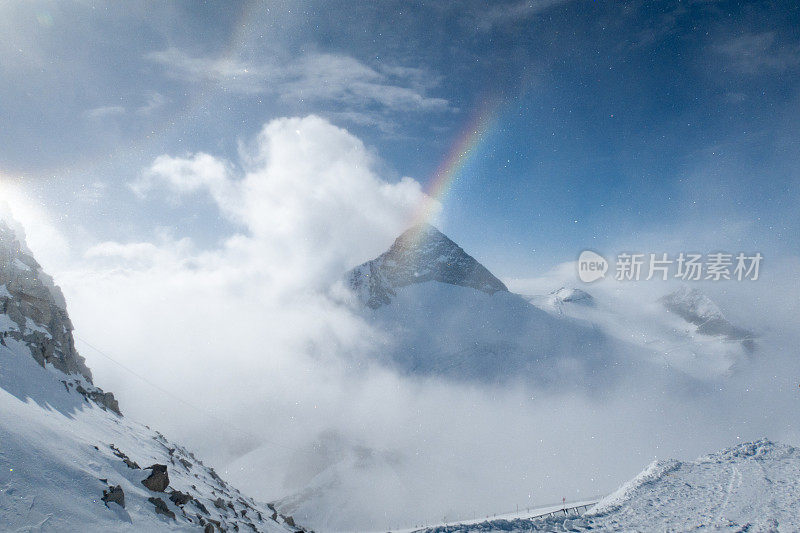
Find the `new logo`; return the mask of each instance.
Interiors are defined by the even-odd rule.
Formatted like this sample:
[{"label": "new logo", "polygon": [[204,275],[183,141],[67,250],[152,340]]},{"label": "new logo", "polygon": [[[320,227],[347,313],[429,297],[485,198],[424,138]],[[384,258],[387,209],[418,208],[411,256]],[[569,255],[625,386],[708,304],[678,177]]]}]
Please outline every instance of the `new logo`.
[{"label": "new logo", "polygon": [[600,279],[604,278],[609,266],[607,260],[599,254],[589,250],[584,250],[580,255],[578,259],[578,273],[580,280],[586,283],[590,283]]}]

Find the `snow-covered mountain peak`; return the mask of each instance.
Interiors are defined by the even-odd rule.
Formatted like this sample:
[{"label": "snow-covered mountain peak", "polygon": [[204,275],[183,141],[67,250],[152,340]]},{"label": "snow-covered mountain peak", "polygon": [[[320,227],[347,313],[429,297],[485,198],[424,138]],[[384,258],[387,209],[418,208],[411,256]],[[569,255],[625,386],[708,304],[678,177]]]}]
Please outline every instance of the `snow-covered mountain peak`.
[{"label": "snow-covered mountain peak", "polygon": [[752,332],[734,325],[727,319],[717,304],[698,289],[691,289],[685,286],[659,299],[668,311],[677,315],[697,327],[697,333],[710,336],[719,336],[731,341],[739,341],[748,350],[752,351],[755,345],[753,340],[754,336]]},{"label": "snow-covered mountain peak", "polygon": [[700,290],[683,286],[675,291],[663,297],[661,300],[667,308],[673,309],[680,309],[686,313],[704,320],[714,317],[723,317],[722,312],[718,306]]},{"label": "snow-covered mountain peak", "polygon": [[583,305],[594,305],[594,299],[588,292],[575,288],[561,287],[551,293],[551,296],[555,302],[562,303],[577,303]]},{"label": "snow-covered mountain peak", "polygon": [[389,303],[395,294],[394,289],[413,284],[432,281],[473,288],[486,293],[507,292],[506,286],[487,269],[446,236],[430,224],[420,224],[409,229],[398,237],[388,251],[350,271],[347,276],[349,286],[369,307],[376,308]]}]

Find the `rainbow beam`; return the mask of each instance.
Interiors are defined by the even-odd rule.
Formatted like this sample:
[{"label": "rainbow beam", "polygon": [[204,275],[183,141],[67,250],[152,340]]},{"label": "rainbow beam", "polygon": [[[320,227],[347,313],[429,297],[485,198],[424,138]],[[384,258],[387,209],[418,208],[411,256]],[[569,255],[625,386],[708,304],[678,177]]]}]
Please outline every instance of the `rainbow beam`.
[{"label": "rainbow beam", "polygon": [[498,121],[498,103],[492,102],[484,105],[479,111],[473,115],[456,139],[429,181],[425,191],[425,196],[416,211],[409,226],[421,228],[425,223],[429,223],[436,215],[452,187],[469,161],[478,153],[480,148],[490,136]]}]

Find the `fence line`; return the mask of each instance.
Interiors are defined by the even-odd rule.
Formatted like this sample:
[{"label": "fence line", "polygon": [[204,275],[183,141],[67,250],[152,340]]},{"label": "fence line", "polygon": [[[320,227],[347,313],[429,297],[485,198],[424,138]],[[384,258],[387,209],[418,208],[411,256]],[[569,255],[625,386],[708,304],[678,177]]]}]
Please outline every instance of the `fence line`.
[{"label": "fence line", "polygon": [[[460,519],[445,522],[437,524],[430,524],[418,525],[410,527],[398,528],[400,530],[406,530],[416,533],[428,530],[434,528],[452,526],[469,523],[474,524],[499,520],[510,520],[521,519],[525,520],[534,519],[547,518],[560,515],[568,516],[572,514],[582,515],[602,499],[604,495],[597,495],[585,500],[574,500],[570,502],[562,502],[537,506],[539,510],[558,507],[559,508],[536,514],[526,514],[532,512],[536,513],[537,509],[528,507],[526,511],[520,511],[518,506],[517,511],[511,511],[486,515],[485,518],[478,518],[474,513],[472,518],[465,517]],[[527,516],[518,516],[511,518],[508,515],[525,513]],[[582,503],[579,505],[570,505],[575,503]]]}]

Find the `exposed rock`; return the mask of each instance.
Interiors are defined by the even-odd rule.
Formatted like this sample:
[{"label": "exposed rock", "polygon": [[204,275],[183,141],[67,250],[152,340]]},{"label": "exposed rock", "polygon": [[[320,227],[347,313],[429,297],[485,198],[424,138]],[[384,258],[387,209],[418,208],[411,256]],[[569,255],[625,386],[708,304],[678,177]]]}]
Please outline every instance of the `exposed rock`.
[{"label": "exposed rock", "polygon": [[348,285],[368,307],[376,308],[389,303],[395,294],[394,289],[416,283],[434,281],[473,288],[491,294],[501,291],[507,291],[506,286],[488,270],[451,240],[429,224],[423,224],[411,228],[399,236],[389,250],[378,257],[359,266],[349,272],[347,277]]},{"label": "exposed rock", "polygon": [[182,506],[189,502],[193,500],[193,498],[191,494],[180,492],[182,491],[172,491],[170,494],[169,499],[178,506]]},{"label": "exposed rock", "polygon": [[209,514],[209,512],[207,508],[200,501],[196,499],[193,499],[192,502],[200,511],[207,515]]},{"label": "exposed rock", "polygon": [[110,444],[110,448],[111,448],[115,456],[119,457],[129,468],[134,469],[140,469],[139,465],[135,462],[130,459],[127,455],[117,448],[114,444]]},{"label": "exposed rock", "polygon": [[217,498],[214,502],[214,506],[219,509],[226,509],[226,505],[225,501],[221,498]]},{"label": "exposed rock", "polygon": [[155,497],[151,497],[147,500],[154,505],[156,514],[161,514],[167,516],[175,521],[176,516],[169,508],[167,504],[160,498]]},{"label": "exposed rock", "polygon": [[[62,292],[53,282],[51,277],[44,273],[25,245],[21,232],[13,230],[6,222],[0,219],[0,284],[11,297],[0,295],[0,312],[8,315],[10,319],[19,325],[19,334],[14,336],[36,347],[42,359],[67,374],[80,374],[91,383],[92,376],[84,360],[75,349],[72,334],[73,326],[66,312],[66,304]],[[40,328],[30,328],[31,323]]]},{"label": "exposed rock", "polygon": [[215,471],[213,468],[209,468],[208,471],[209,475],[215,480],[219,482],[223,487],[226,486],[224,482]]},{"label": "exposed rock", "polygon": [[167,472],[167,465],[155,464],[146,468],[152,470],[151,474],[146,479],[142,480],[142,484],[152,491],[159,492],[164,492],[169,484],[169,478]]},{"label": "exposed rock", "polygon": [[104,490],[102,500],[107,506],[111,502],[119,504],[123,509],[125,506],[125,499],[124,492],[121,486],[117,485],[118,486],[111,487],[110,486],[108,490]]},{"label": "exposed rock", "polygon": [[[72,381],[78,384],[76,390],[89,400],[120,415],[119,404],[111,393],[106,393],[92,384],[92,374],[75,348],[73,334],[73,326],[66,310],[66,303],[61,291],[33,257],[24,242],[24,235],[21,229],[14,229],[0,217],[0,314],[4,314],[17,326],[4,332],[0,342],[5,343],[5,336],[24,343],[28,346],[35,361],[44,368],[48,364],[64,373],[73,377]],[[73,385],[65,381],[65,388]]]},{"label": "exposed rock", "polygon": [[94,388],[87,390],[81,385],[77,385],[76,392],[84,396],[88,400],[95,402],[103,408],[108,409],[117,414],[120,415],[119,405],[113,394],[109,392],[105,392],[100,389]]},{"label": "exposed rock", "polygon": [[214,527],[211,523],[206,523],[204,529],[204,533],[214,533],[215,528]]}]

